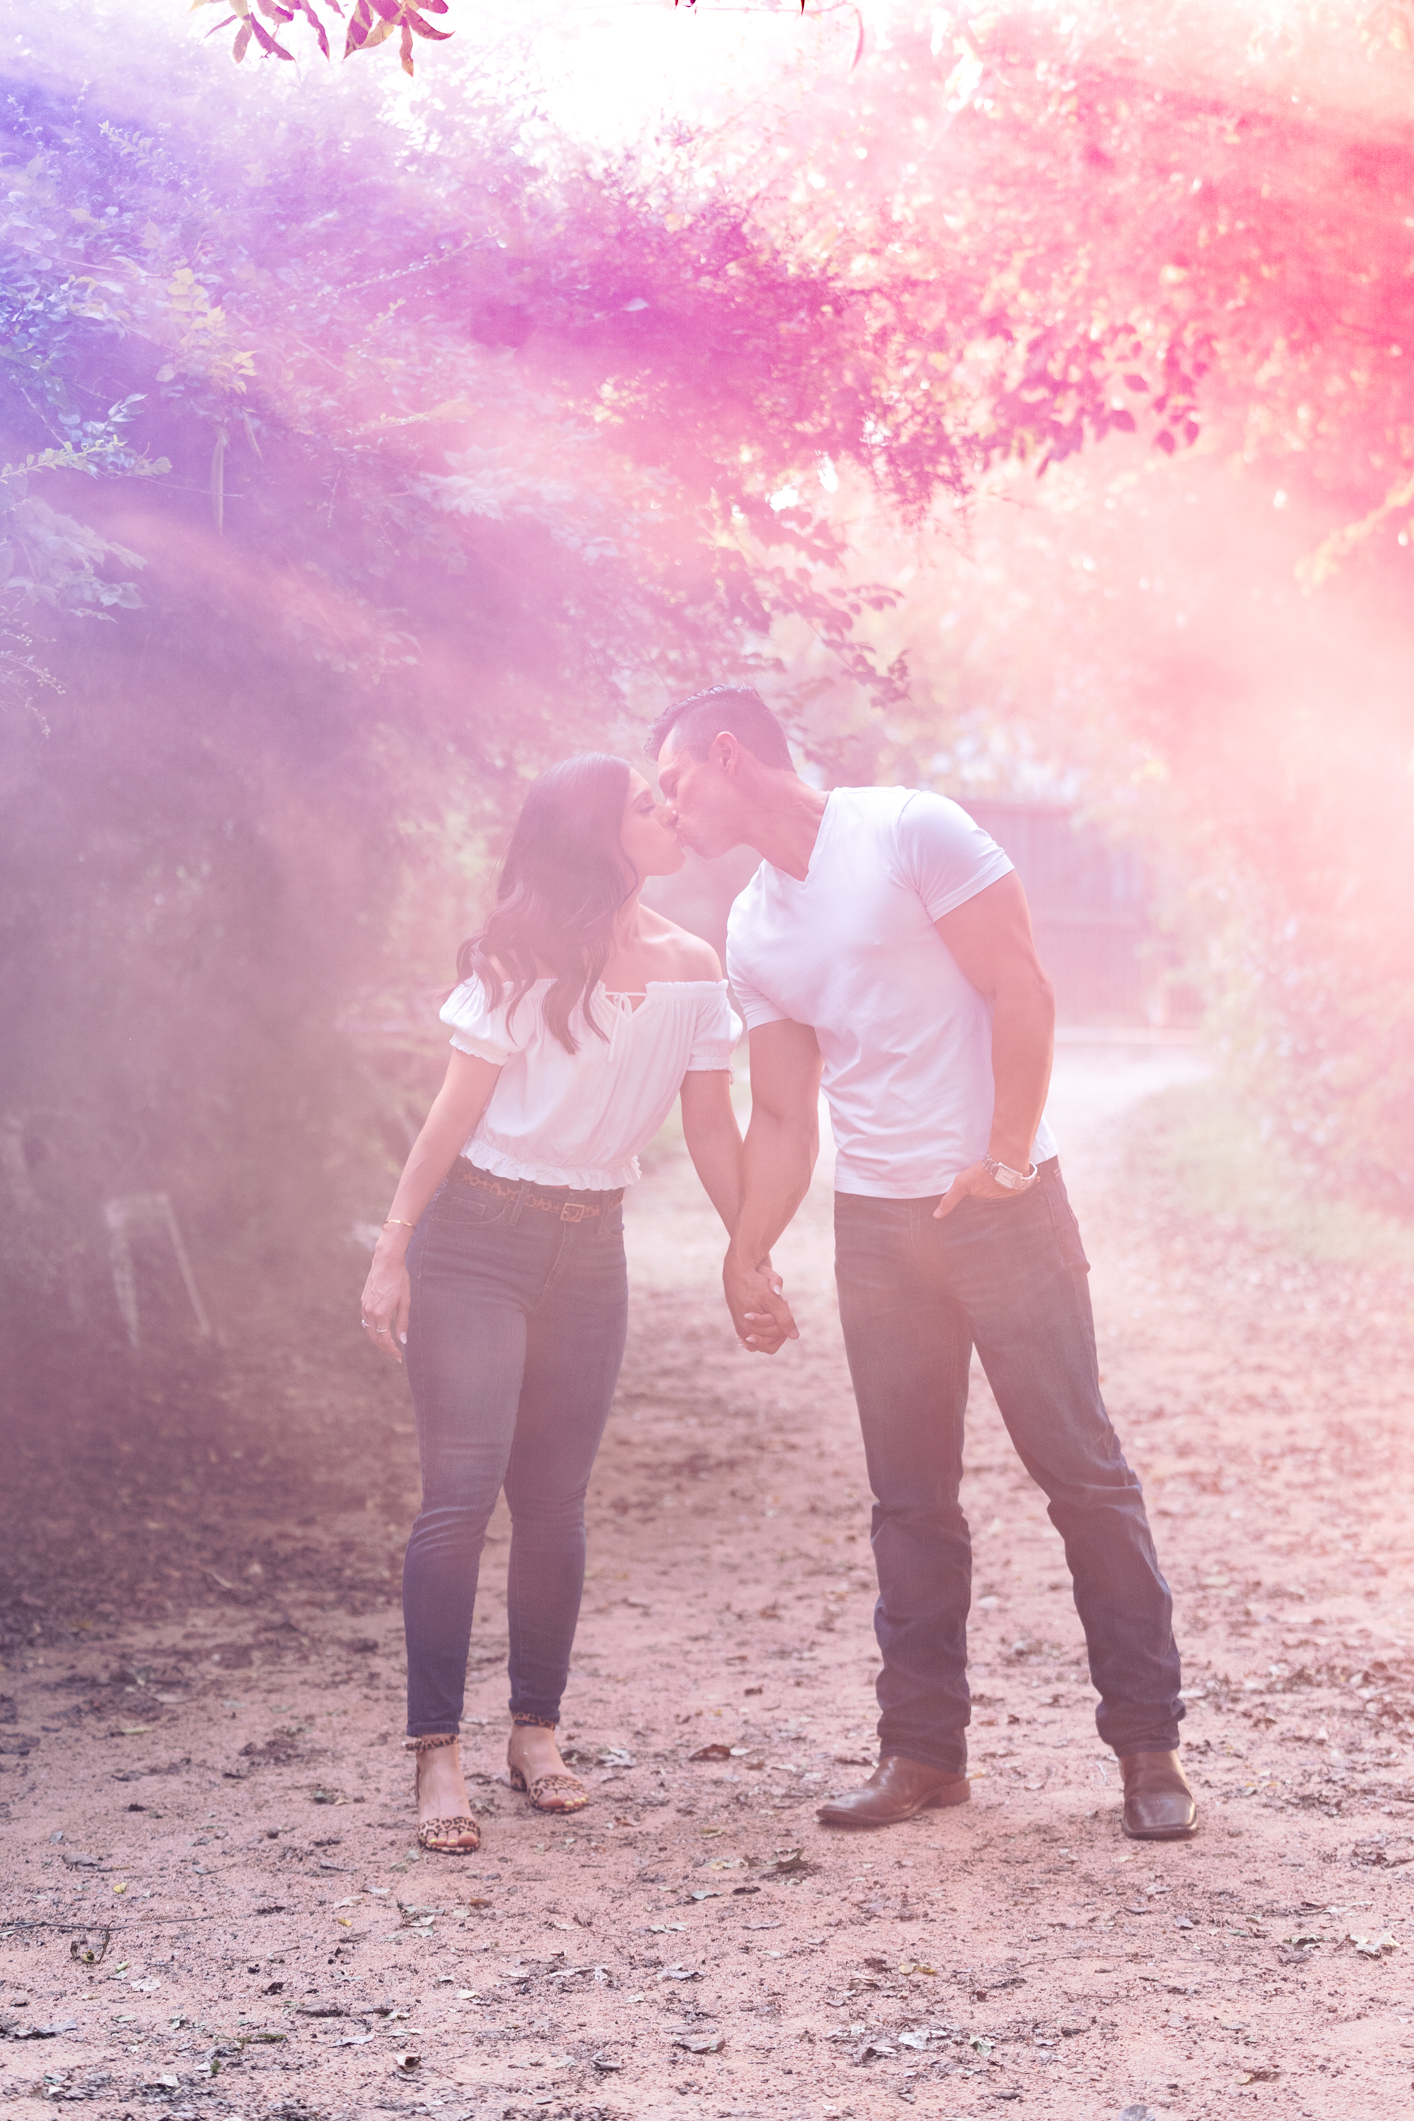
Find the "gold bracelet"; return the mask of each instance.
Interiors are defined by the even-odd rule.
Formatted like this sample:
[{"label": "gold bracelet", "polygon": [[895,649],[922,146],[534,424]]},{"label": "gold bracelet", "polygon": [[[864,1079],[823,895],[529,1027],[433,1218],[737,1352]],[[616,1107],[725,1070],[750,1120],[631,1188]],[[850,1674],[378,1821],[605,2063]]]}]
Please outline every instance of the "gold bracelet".
[{"label": "gold bracelet", "polygon": [[381,1227],[397,1226],[416,1230],[416,1223],[397,1218],[387,1218]]}]

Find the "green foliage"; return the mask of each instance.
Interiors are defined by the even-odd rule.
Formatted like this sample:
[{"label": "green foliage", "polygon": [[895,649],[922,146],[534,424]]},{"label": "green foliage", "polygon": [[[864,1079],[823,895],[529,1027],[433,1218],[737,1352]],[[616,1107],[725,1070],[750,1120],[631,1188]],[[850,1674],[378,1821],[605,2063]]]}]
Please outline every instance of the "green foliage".
[{"label": "green foliage", "polygon": [[133,609],[141,602],[133,582],[113,580],[102,571],[110,560],[137,570],[144,565],[142,557],[26,491],[6,470],[0,490],[0,599],[41,603],[78,617],[106,616],[115,608]]},{"label": "green foliage", "polygon": [[1337,1191],[1406,1217],[1414,1214],[1414,1134],[1409,1115],[1411,1056],[1414,1051],[1414,985],[1403,921],[1404,896],[1394,904],[1352,885],[1352,849],[1341,839],[1339,860],[1328,860],[1295,890],[1286,876],[1275,889],[1255,870],[1231,879],[1213,949],[1219,996],[1215,1019],[1238,1080],[1268,1136],[1286,1144],[1323,1192]]},{"label": "green foliage", "polygon": [[1414,1229],[1407,1220],[1349,1200],[1331,1201],[1325,1182],[1326,1173],[1284,1142],[1261,1103],[1251,1104],[1230,1079],[1219,1077],[1171,1089],[1146,1102],[1129,1131],[1126,1162],[1141,1182],[1159,1177],[1173,1205],[1186,1215],[1246,1231],[1260,1247],[1303,1260],[1363,1265],[1407,1275],[1414,1266]]},{"label": "green foliage", "polygon": [[[415,72],[413,38],[444,42],[452,33],[435,29],[425,18],[425,13],[447,14],[449,0],[421,0],[421,12],[407,0],[354,0],[348,21],[344,50],[345,59],[360,50],[372,50],[397,32],[402,69],[410,78]],[[280,0],[255,0],[254,11],[249,0],[224,0],[234,11],[208,32],[210,36],[235,25],[231,56],[239,65],[254,40],[259,53],[292,63],[296,55],[278,40],[282,27],[299,22],[312,28],[324,59],[331,57],[326,28],[311,0],[296,0],[288,7]],[[345,13],[338,0],[319,0],[340,19]],[[222,0],[191,0],[192,13],[210,4],[222,4]],[[258,18],[263,13],[276,30],[267,30]]]},{"label": "green foliage", "polygon": [[[524,781],[550,757],[587,744],[627,747],[666,696],[737,674],[765,682],[829,778],[948,777],[983,722],[1068,757],[1088,790],[1200,855],[1205,877],[1257,908],[1223,963],[1282,1088],[1271,1109],[1348,1170],[1347,1123],[1398,1172],[1410,1165],[1400,947],[1373,949],[1357,914],[1291,961],[1278,945],[1313,843],[1294,831],[1256,893],[1272,825],[1299,816],[1310,780],[1227,745],[1234,714],[1178,632],[1211,554],[1116,627],[1115,575],[1077,571],[1095,530],[1076,516],[1091,464],[1112,464],[1176,509],[1227,458],[1300,497],[1311,545],[1375,516],[1346,570],[1395,562],[1414,441],[1398,345],[1414,349],[1403,208],[1411,151],[1359,46],[1360,94],[1292,107],[1283,54],[1252,57],[1245,24],[1203,45],[1192,17],[1095,8],[1066,27],[1039,10],[974,20],[899,9],[863,64],[716,126],[593,155],[558,133],[530,95],[459,41],[396,107],[377,69],[233,71],[173,36],[90,82],[93,49],[126,54],[110,1],[53,0],[42,83],[11,67],[0,87],[0,535],[11,646],[0,658],[9,809],[0,843],[6,980],[17,1024],[0,1084],[50,1221],[23,1245],[59,1261],[108,1191],[172,1190],[210,1252],[261,1260],[277,1229],[324,1238],[375,1207],[409,1083],[378,1074],[392,1032],[413,1052]],[[372,2],[349,21],[355,50],[414,26]],[[295,15],[273,3],[235,23],[266,57]],[[1028,534],[987,546],[977,496],[995,495]],[[339,1136],[353,1113],[374,1145],[362,1170]]]}]

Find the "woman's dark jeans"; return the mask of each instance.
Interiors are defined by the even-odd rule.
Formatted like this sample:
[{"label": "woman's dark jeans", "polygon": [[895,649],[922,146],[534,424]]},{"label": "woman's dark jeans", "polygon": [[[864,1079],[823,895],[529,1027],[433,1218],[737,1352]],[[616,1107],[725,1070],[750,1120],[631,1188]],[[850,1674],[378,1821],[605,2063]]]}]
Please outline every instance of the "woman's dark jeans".
[{"label": "woman's dark jeans", "polygon": [[1171,1626],[1171,1595],[1160,1572],[1137,1478],[1127,1465],[1101,1399],[1085,1255],[1055,1159],[1020,1200],[992,1203],[969,1197],[942,1222],[932,1218],[938,1198],[895,1200],[836,1194],[836,1264],[841,1316],[875,1501],[872,1538],[880,1590],[875,1627],[884,1665],[878,1681],[880,1757],[895,1754],[957,1774],[965,1768],[969,1697],[966,1675],[966,1625],[971,1593],[971,1541],[959,1498],[970,1357],[975,1345],[1013,1442],[1027,1470],[1049,1498],[1049,1518],[1062,1535],[1097,1690],[1099,1735],[1118,1753],[1173,1749],[1178,1743],[1180,1664]]},{"label": "woman's dark jeans", "polygon": [[408,1735],[454,1732],[459,1726],[480,1557],[490,1516],[503,1485],[513,1522],[508,1581],[510,1712],[557,1719],[579,1612],[585,1565],[584,1498],[621,1365],[626,1333],[627,1291],[621,1203],[575,1221],[517,1195],[509,1199],[449,1178],[424,1212],[408,1250],[412,1296],[406,1358],[417,1422],[424,1499],[405,1556],[403,1589],[408,1661]]}]

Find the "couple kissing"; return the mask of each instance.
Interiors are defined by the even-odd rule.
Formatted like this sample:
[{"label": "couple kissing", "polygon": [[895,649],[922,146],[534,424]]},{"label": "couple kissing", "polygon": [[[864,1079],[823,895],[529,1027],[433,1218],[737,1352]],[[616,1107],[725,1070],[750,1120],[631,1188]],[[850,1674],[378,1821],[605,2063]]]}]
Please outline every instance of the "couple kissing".
[{"label": "couple kissing", "polygon": [[[1098,1699],[1096,1725],[1122,1765],[1124,1831],[1139,1839],[1185,1839],[1197,1830],[1196,1807],[1178,1758],[1180,1668],[1170,1605],[1141,1496],[1100,1396],[1086,1258],[1045,1117],[1055,1014],[1019,880],[1003,850],[953,801],[909,788],[815,789],[797,775],[782,725],[754,690],[723,685],[665,711],[648,734],[660,795],[623,759],[591,753],[554,765],[530,787],[500,872],[491,918],[459,953],[447,1076],[403,1168],[362,1294],[361,1324],[376,1348],[407,1365],[424,1491],[404,1560],[409,1749],[416,1757],[417,1840],[427,1851],[466,1855],[481,1846],[459,1765],[458,1736],[478,1570],[489,1518],[503,1488],[512,1520],[508,1583],[510,1784],[541,1812],[575,1813],[590,1799],[555,1744],[586,1568],[584,1499],[623,1358],[628,1302],[621,1200],[676,1097],[690,1159],[728,1234],[723,1286],[737,1336],[753,1354],[776,1355],[798,1332],[770,1251],[810,1187],[822,1088],[835,1140],[836,1273],[841,1320],[867,1460],[879,1594],[878,1764],[867,1782],[820,1808],[829,1826],[876,1828],[967,1799],[969,1532],[959,1499],[968,1374],[975,1347],[1017,1450],[1062,1537]],[[730,1058],[742,1032],[714,950],[640,902],[644,882],[745,843],[762,859],[728,920],[727,977],[750,1038],[751,1112],[743,1142],[730,1098]]]}]

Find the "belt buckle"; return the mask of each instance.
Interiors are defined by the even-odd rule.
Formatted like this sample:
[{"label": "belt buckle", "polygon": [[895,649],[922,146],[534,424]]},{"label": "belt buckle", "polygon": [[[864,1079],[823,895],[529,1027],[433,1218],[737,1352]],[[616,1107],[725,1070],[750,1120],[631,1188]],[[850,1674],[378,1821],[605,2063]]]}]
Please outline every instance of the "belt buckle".
[{"label": "belt buckle", "polygon": [[562,1222],[577,1223],[583,1220],[591,1211],[586,1203],[567,1201],[562,1206],[559,1218]]}]

